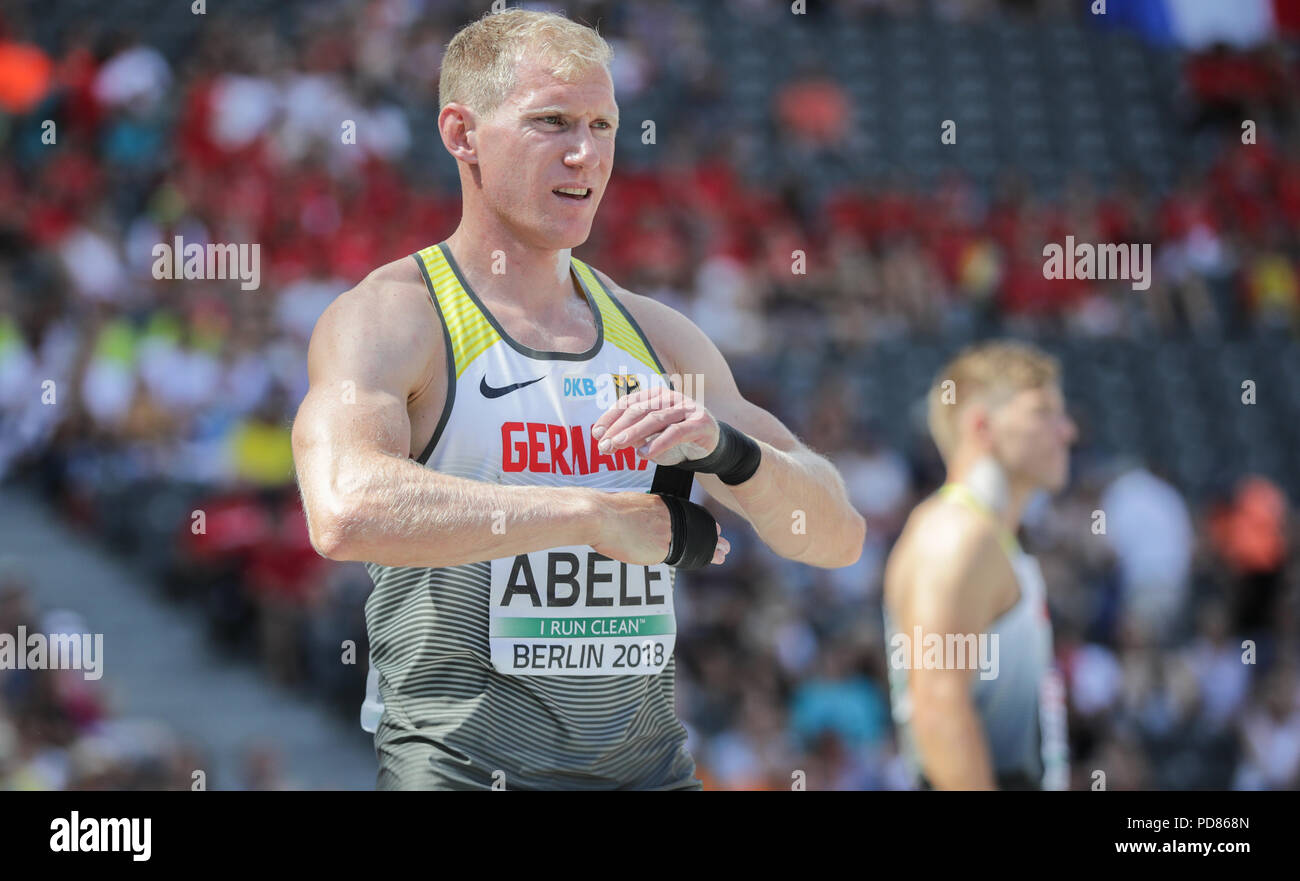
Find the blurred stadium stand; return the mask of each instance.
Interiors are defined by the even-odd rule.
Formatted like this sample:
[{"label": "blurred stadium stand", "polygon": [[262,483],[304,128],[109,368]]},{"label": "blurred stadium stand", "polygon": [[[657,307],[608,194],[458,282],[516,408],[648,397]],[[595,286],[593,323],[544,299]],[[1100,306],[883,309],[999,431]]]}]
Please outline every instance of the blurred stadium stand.
[{"label": "blurred stadium stand", "polygon": [[[622,123],[614,178],[582,258],[692,316],[726,353],[743,391],[839,463],[871,533],[860,565],[829,573],[778,560],[726,513],[720,518],[734,548],[725,572],[692,573],[680,590],[679,706],[709,788],[788,788],[790,768],[807,770],[810,788],[890,788],[904,785],[888,719],[879,602],[880,565],[909,508],[942,478],[917,405],[941,363],[965,343],[997,334],[1031,338],[1062,359],[1069,402],[1082,430],[1070,489],[1030,511],[1024,540],[1043,562],[1070,696],[1075,786],[1105,766],[1111,788],[1294,788],[1300,784],[1298,661],[1300,444],[1300,94],[1295,2],[1242,0],[1238,19],[1268,18],[1268,28],[1186,49],[1179,34],[1213,34],[1211,6],[1179,0],[1179,33],[1149,25],[1155,3],[1110,2],[1114,17],[1098,21],[1083,2],[810,2],[808,16],[790,16],[788,2],[567,3],[612,40]],[[352,638],[364,660],[365,572],[321,561],[310,549],[292,481],[287,425],[305,388],[305,339],[323,306],[373,268],[447,236],[458,218],[457,174],[435,131],[440,48],[471,14],[454,2],[212,3],[207,17],[157,0],[121,0],[106,24],[99,3],[66,0],[38,14],[0,11],[0,291],[0,474],[42,499],[84,538],[116,553],[206,628],[210,641],[355,721],[366,666],[339,664],[339,643]],[[150,247],[181,233],[187,240],[261,242],[263,286],[153,280]],[[1085,242],[1151,242],[1154,284],[1043,280],[1042,246],[1070,234]],[[32,726],[16,674],[0,670],[0,744],[6,717],[15,757],[67,755],[96,725]],[[1110,521],[1134,524],[1125,535],[1102,541],[1088,528],[1104,497]],[[1243,638],[1257,640],[1260,663],[1246,669],[1238,659]],[[0,766],[0,786],[29,778],[14,759]],[[340,120],[358,119],[358,145],[340,144]],[[43,380],[57,379],[60,404],[41,404]],[[807,251],[808,275],[790,275],[794,249]],[[58,145],[41,144],[43,120],[58,122]],[[1241,120],[1258,123],[1258,143],[1242,144]],[[9,535],[0,549],[34,567]],[[943,121],[956,122],[956,144],[940,142]],[[642,119],[655,121],[655,143],[643,143]],[[191,514],[202,509],[208,529],[194,535]]]},{"label": "blurred stadium stand", "polygon": [[[0,750],[0,778],[18,789],[301,788],[365,789],[374,787],[373,745],[362,731],[293,690],[267,687],[256,667],[205,641],[203,620],[180,609],[161,603],[147,589],[150,574],[87,542],[61,522],[33,494],[9,490],[0,499],[0,527],[7,544],[40,564],[0,571],[0,607],[13,611],[21,588],[44,606],[25,623],[29,631],[102,634],[103,652],[89,680],[81,670],[49,671],[8,682],[4,697],[26,710],[16,731],[7,730],[10,750]],[[14,740],[55,736],[70,721],[81,731],[70,749],[19,750]],[[15,619],[0,613],[2,632],[15,633]]]}]

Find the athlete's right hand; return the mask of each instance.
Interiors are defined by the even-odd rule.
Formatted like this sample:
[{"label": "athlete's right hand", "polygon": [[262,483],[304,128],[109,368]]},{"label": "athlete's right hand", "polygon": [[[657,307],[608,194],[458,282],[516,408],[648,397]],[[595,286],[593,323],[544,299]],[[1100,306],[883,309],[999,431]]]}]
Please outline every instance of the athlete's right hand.
[{"label": "athlete's right hand", "polygon": [[[670,513],[663,500],[653,493],[623,492],[606,493],[597,491],[599,495],[596,522],[596,540],[591,543],[592,548],[605,556],[634,565],[653,565],[662,563],[668,554],[672,538]],[[714,565],[723,563],[730,548],[729,542],[721,536],[721,528],[718,524],[718,542],[711,561]]]}]

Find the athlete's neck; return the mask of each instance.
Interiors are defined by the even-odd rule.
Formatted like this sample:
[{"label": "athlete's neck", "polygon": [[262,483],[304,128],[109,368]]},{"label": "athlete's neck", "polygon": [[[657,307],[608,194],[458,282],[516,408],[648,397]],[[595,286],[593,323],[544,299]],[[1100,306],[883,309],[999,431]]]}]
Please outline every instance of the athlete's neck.
[{"label": "athlete's neck", "polygon": [[1014,534],[1018,530],[1023,513],[1036,489],[1034,485],[1013,479],[991,456],[985,455],[959,456],[947,473],[946,482],[961,484],[995,513],[1001,523]]},{"label": "athlete's neck", "polygon": [[574,288],[570,271],[570,250],[538,250],[522,244],[508,236],[496,238],[476,234],[463,223],[445,242],[460,270],[476,294],[487,303],[514,303],[543,322],[548,315],[570,308],[572,298],[582,297]]}]

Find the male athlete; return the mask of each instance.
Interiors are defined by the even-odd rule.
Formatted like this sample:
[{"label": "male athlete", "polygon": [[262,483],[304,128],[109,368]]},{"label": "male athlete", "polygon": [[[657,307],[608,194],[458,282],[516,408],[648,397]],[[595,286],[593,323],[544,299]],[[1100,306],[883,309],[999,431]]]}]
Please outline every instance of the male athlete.
[{"label": "male athlete", "polygon": [[1052,636],[1041,572],[1034,558],[1022,552],[1015,536],[1024,509],[1036,490],[1061,490],[1068,477],[1069,447],[1076,435],[1059,386],[1059,368],[1055,360],[1030,345],[994,341],[966,349],[940,372],[928,394],[928,426],[947,467],[947,483],[913,510],[885,566],[884,600],[891,698],[904,758],[921,789],[1065,789],[1067,779],[1063,689],[1052,663]]},{"label": "male athlete", "polygon": [[295,459],[313,544],[328,558],[366,562],[376,585],[365,609],[372,667],[362,724],[375,733],[380,789],[700,789],[674,708],[674,571],[722,563],[729,547],[712,515],[688,500],[695,475],[710,496],[744,517],[766,544],[783,557],[824,568],[852,565],[860,556],[866,530],[833,466],[800,443],[775,417],[741,397],[725,360],[711,341],[678,311],[623,289],[569,252],[586,240],[610,175],[619,116],[608,67],[612,52],[595,31],[557,15],[513,10],[482,18],[452,38],[441,66],[439,126],[444,145],[458,162],[463,196],[462,222],[448,240],[378,269],[328,307],[314,330],[309,352],[310,388],[293,426]]}]

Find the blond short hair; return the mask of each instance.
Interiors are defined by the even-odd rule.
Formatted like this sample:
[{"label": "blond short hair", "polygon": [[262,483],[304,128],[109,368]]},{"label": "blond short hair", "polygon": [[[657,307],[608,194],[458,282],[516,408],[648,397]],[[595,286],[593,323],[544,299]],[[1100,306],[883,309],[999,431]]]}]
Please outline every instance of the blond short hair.
[{"label": "blond short hair", "polygon": [[502,104],[515,86],[517,66],[524,58],[532,58],[549,65],[553,75],[567,83],[596,66],[608,69],[613,56],[612,48],[594,29],[557,14],[510,8],[498,13],[489,13],[459,31],[449,43],[442,61],[439,86],[439,110],[452,101],[464,104],[478,114],[489,115]]},{"label": "blond short hair", "polygon": [[1060,365],[1056,359],[1031,344],[1014,341],[993,341],[972,345],[963,350],[940,371],[930,389],[927,398],[927,414],[929,431],[944,460],[948,461],[958,442],[957,432],[959,412],[970,402],[981,400],[993,407],[999,406],[1021,391],[1048,387],[1060,381]]}]

